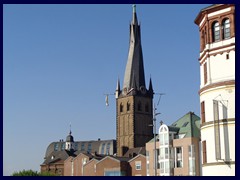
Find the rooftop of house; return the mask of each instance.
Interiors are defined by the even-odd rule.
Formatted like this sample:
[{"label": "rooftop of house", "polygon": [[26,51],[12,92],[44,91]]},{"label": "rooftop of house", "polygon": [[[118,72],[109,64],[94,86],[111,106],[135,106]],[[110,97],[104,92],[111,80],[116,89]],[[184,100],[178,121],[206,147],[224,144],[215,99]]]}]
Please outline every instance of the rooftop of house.
[{"label": "rooftop of house", "polygon": [[[189,112],[183,116],[176,121],[170,125],[169,124],[168,128],[170,132],[174,132],[178,135],[183,135],[184,138],[189,137],[200,137],[200,117],[199,117],[192,112]],[[157,134],[156,136],[156,140],[159,140],[159,136]],[[150,142],[154,142],[154,138],[149,141]]]}]

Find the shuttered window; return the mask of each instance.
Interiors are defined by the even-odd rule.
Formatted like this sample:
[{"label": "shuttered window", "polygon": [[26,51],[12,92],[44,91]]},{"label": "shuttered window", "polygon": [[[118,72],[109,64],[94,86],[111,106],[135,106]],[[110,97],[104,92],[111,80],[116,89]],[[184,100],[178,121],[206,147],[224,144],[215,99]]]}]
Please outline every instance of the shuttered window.
[{"label": "shuttered window", "polygon": [[207,82],[207,63],[205,63],[204,66],[204,84],[208,83]]},{"label": "shuttered window", "polygon": [[202,124],[205,123],[205,102],[203,102],[205,101],[201,102],[201,116]]},{"label": "shuttered window", "polygon": [[206,140],[204,141],[202,141],[202,146],[203,160],[203,164],[207,163],[207,155],[206,144]]}]

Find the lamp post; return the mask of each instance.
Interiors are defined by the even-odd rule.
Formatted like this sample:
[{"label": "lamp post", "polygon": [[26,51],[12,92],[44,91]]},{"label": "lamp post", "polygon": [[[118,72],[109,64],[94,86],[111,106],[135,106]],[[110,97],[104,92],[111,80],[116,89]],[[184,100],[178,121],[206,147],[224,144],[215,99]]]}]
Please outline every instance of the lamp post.
[{"label": "lamp post", "polygon": [[156,108],[154,103],[153,114],[153,119],[154,133],[154,176],[157,176],[157,161],[156,146],[156,116],[162,113],[156,113],[157,108]]}]

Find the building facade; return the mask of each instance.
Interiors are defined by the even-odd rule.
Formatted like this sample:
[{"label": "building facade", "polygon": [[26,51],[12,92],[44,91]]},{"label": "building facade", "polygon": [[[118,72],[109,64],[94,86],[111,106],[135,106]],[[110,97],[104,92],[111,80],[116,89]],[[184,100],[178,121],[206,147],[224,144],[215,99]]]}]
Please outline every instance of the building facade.
[{"label": "building facade", "polygon": [[156,168],[155,170],[154,144],[154,138],[146,144],[146,166],[147,176],[154,176],[156,171],[157,176],[200,176],[200,165],[199,167],[200,159],[199,147],[200,137],[200,118],[192,112],[190,112],[185,115],[169,126],[165,124],[161,124],[159,129],[159,133],[156,139]]},{"label": "building facade", "polygon": [[[84,162],[86,162],[95,155],[98,154],[98,156],[110,155],[114,155],[116,152],[116,140],[101,140],[99,139],[95,141],[77,141],[75,142],[70,130],[69,134],[66,138],[66,142],[62,139],[58,142],[54,142],[50,143],[47,149],[45,154],[44,161],[40,166],[41,172],[50,172],[54,174],[62,176],[65,175],[69,176],[76,175],[81,176],[83,173],[83,168]],[[84,160],[82,163],[82,156],[86,156]],[[68,161],[69,163],[64,162]]]},{"label": "building facade", "polygon": [[202,175],[235,175],[235,5],[231,4],[216,4],[202,9],[196,18],[195,23],[199,26],[200,40],[200,55],[199,59],[200,67],[200,88],[199,93],[200,97],[201,117],[201,133],[202,155],[202,160],[201,164],[202,168]]},{"label": "building facade", "polygon": [[152,114],[152,106],[153,92],[151,79],[150,78],[149,88],[147,89],[145,84],[145,80],[143,59],[141,41],[140,26],[137,19],[136,8],[133,4],[133,16],[132,21],[130,25],[130,41],[128,58],[124,78],[123,87],[121,90],[119,80],[118,80],[115,94],[116,96],[116,108],[117,116],[116,114],[117,122],[116,128],[117,138],[117,156],[123,156],[129,149],[137,147],[144,147],[146,142],[153,138],[153,127],[149,126],[152,122],[153,115]]}]

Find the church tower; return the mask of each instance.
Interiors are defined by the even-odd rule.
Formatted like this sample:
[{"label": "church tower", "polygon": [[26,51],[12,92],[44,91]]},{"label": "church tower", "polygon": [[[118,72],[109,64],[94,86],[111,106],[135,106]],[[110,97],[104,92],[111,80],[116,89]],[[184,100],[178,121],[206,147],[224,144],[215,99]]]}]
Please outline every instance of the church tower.
[{"label": "church tower", "polygon": [[71,136],[72,133],[70,129],[69,135],[66,137],[65,150],[71,151],[74,150],[74,139],[72,135]]},{"label": "church tower", "polygon": [[137,19],[136,9],[136,5],[133,5],[133,14],[132,21],[130,25],[130,41],[128,57],[125,72],[124,80],[122,89],[120,89],[120,83],[118,79],[117,86],[115,94],[116,95],[117,129],[117,156],[123,156],[127,151],[129,149],[137,147],[144,147],[146,142],[147,142],[153,138],[153,126],[150,125],[154,123],[153,122],[152,101],[154,92],[153,91],[151,79],[150,78],[149,88],[147,89],[145,85],[144,65],[142,52],[141,41],[140,26]]}]

